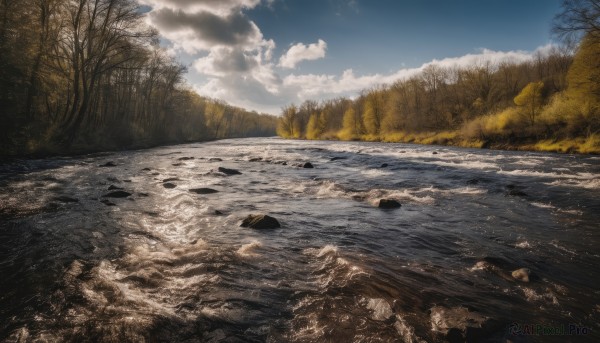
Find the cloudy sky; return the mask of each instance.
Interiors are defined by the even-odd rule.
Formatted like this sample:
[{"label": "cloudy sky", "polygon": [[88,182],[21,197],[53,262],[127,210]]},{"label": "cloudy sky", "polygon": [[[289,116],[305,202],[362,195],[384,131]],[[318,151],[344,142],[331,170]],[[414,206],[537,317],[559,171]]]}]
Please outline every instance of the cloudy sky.
[{"label": "cloudy sky", "polygon": [[318,100],[357,94],[360,90],[413,75],[429,64],[434,63],[447,66],[480,63],[486,60],[527,60],[534,52],[547,49],[552,42],[550,31],[552,18],[560,11],[560,0],[137,0],[148,9],[148,22],[159,30],[165,47],[189,69],[187,76],[189,82],[201,95],[221,99],[233,105],[278,115],[282,106],[310,99]]}]

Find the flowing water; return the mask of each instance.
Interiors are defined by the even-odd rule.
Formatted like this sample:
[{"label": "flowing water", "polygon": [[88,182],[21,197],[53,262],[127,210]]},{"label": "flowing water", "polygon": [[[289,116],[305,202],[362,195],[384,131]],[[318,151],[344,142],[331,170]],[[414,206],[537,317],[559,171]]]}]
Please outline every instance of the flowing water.
[{"label": "flowing water", "polygon": [[[0,341],[45,342],[438,342],[446,341],[589,342],[600,341],[600,157],[508,152],[399,144],[295,141],[271,138],[232,140],[75,157],[9,161],[0,165]],[[261,230],[239,227],[244,216],[266,212],[281,221],[280,229]],[[376,206],[382,198],[397,199],[402,208],[383,210]],[[529,283],[517,280],[510,273],[522,267],[531,270]],[[103,197],[117,186],[132,195],[122,198]],[[237,168],[242,175],[224,175],[217,167]],[[197,194],[188,190],[201,187],[215,189],[217,193]],[[296,167],[310,160],[314,169]]]}]

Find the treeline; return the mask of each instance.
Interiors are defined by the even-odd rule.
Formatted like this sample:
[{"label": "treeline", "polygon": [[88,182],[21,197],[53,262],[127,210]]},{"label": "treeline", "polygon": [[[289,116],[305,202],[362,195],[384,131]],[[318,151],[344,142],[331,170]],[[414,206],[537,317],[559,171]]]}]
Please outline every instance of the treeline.
[{"label": "treeline", "polygon": [[218,101],[201,97],[187,87],[182,78],[187,70],[159,48],[157,32],[145,24],[142,11],[135,0],[0,0],[0,154],[22,154],[34,152],[61,152],[140,147],[166,143],[214,139],[218,138],[274,135],[276,122],[273,117],[243,110]]},{"label": "treeline", "polygon": [[[499,63],[483,62],[467,68],[444,68],[434,64],[427,66],[416,76],[398,81],[391,85],[365,90],[354,100],[340,98],[321,102],[307,101],[298,106],[292,105],[285,107],[278,124],[278,135],[287,138],[359,140],[423,143],[479,147],[523,148],[539,150],[600,153],[600,36],[597,31],[599,0],[565,1],[565,11],[559,19],[558,30],[564,33],[584,32],[576,50],[557,46],[544,53],[538,52],[531,61],[521,63],[505,61]],[[583,29],[581,13],[593,13],[581,10],[595,5],[596,17]]]}]

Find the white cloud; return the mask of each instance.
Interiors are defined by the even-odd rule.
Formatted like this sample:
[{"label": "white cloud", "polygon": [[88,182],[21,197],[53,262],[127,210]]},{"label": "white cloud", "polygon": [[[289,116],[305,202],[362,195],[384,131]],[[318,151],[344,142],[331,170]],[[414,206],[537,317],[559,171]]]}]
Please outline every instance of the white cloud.
[{"label": "white cloud", "polygon": [[327,47],[327,43],[323,40],[319,39],[317,43],[307,45],[300,43],[293,45],[280,59],[278,66],[291,69],[295,68],[298,63],[305,60],[315,60],[320,59],[325,57]]},{"label": "white cloud", "polygon": [[[274,61],[275,42],[264,37],[259,27],[244,14],[244,10],[257,7],[261,0],[138,0],[152,8],[148,15],[148,22],[157,27],[162,36],[170,42],[169,53],[175,55],[184,51],[194,59],[190,77],[202,81],[192,86],[202,95],[216,98],[247,109],[277,114],[282,106],[310,99],[319,100],[342,96],[350,97],[365,89],[378,85],[387,84],[416,75],[429,65],[436,65],[447,68],[457,67],[462,68],[489,62],[495,64],[505,61],[524,62],[532,59],[535,53],[546,53],[552,46],[542,47],[533,52],[521,51],[511,51],[505,52],[482,49],[478,52],[457,57],[433,60],[415,68],[402,68],[390,73],[377,73],[358,75],[350,68],[339,74],[296,74],[285,70],[294,68],[302,61],[325,58],[328,43],[321,39],[316,43],[306,45],[301,43],[291,46],[278,60]],[[267,5],[272,4],[273,0],[262,0]]]},{"label": "white cloud", "polygon": [[431,65],[447,68],[464,68],[487,64],[496,65],[502,62],[523,62],[530,61],[536,53],[545,53],[551,49],[551,45],[538,48],[535,52],[517,51],[510,51],[506,52],[483,49],[478,53],[468,54],[463,56],[433,60],[415,68],[403,68],[388,74],[372,74],[356,76],[352,69],[347,69],[340,76],[323,74],[319,75],[311,74],[304,74],[300,75],[290,74],[283,79],[283,87],[294,88],[302,100],[312,97],[325,98],[342,95],[346,96],[377,85],[391,84],[399,80],[404,80],[419,74],[422,70]]},{"label": "white cloud", "polygon": [[139,3],[150,6],[154,9],[168,8],[178,10],[182,10],[189,13],[193,13],[202,11],[206,11],[220,15],[225,15],[232,12],[238,12],[242,9],[246,8],[251,9],[257,6],[261,0],[138,0]]}]

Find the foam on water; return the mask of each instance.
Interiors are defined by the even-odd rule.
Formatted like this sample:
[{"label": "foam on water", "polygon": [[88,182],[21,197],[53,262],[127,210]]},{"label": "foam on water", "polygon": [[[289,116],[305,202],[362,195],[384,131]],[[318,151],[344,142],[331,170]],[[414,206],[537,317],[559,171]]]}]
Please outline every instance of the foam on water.
[{"label": "foam on water", "polygon": [[262,243],[256,240],[254,240],[241,246],[236,252],[236,253],[242,257],[256,257],[260,255],[255,251],[258,250],[261,246],[262,248]]},{"label": "foam on water", "polygon": [[[238,341],[307,342],[320,341],[377,342],[444,342],[444,331],[463,330],[465,317],[477,324],[482,311],[502,327],[491,333],[495,338],[508,320],[550,322],[560,313],[568,313],[573,321],[596,326],[590,316],[598,302],[596,291],[598,255],[594,253],[597,200],[591,191],[599,188],[595,158],[373,143],[294,141],[258,139],[220,141],[85,158],[85,162],[68,161],[40,170],[0,165],[0,170],[19,169],[27,172],[1,180],[0,265],[2,291],[0,330],[9,341]],[[266,213],[281,221],[281,230],[240,229],[239,223],[247,214]],[[99,202],[111,183],[133,193],[129,198],[114,199],[115,207]],[[532,268],[531,283],[516,282],[509,273],[517,267]],[[393,198],[407,206],[395,212],[375,208],[382,198]],[[506,185],[523,185],[528,198],[505,197]],[[190,193],[188,188],[211,187],[220,191],[207,197]],[[221,166],[237,169],[244,175],[230,176],[209,172]],[[176,176],[176,188],[164,189],[162,180]],[[295,164],[310,161],[316,169],[300,169]],[[79,202],[51,200],[59,196],[78,198]],[[111,159],[118,168],[96,168]],[[179,157],[195,157],[175,167]],[[256,156],[264,160],[259,163],[248,161]],[[372,168],[386,162],[389,168]],[[223,162],[207,160],[218,156]]]},{"label": "foam on water", "polygon": [[394,173],[393,172],[382,169],[369,169],[365,170],[360,170],[361,175],[362,175],[369,178],[378,178],[386,176],[394,175]]}]

